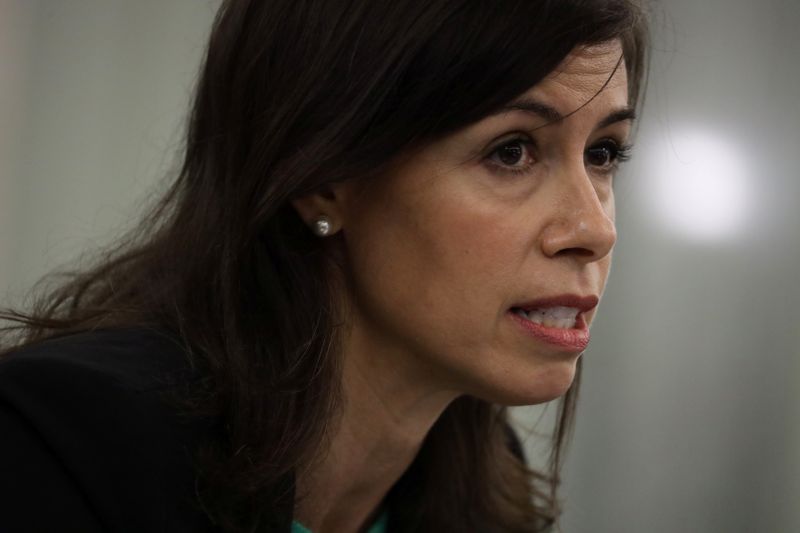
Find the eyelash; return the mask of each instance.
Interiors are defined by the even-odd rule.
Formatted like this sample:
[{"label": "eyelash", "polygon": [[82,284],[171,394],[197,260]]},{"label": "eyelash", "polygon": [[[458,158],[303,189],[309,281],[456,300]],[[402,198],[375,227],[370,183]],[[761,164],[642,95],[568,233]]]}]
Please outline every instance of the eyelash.
[{"label": "eyelash", "polygon": [[[527,136],[518,135],[518,136],[505,140],[493,148],[489,153],[486,159],[494,171],[500,173],[523,174],[529,171],[534,162],[531,153],[536,144]],[[522,145],[525,150],[527,159],[532,161],[523,167],[512,167],[493,159],[494,155],[498,153],[502,149],[517,144]]]},{"label": "eyelash", "polygon": [[602,148],[610,149],[610,163],[600,168],[602,173],[610,174],[614,172],[619,168],[620,164],[630,160],[632,148],[631,144],[624,144],[612,138],[604,138],[599,141],[587,149],[587,155],[590,150],[594,150]]},{"label": "eyelash", "polygon": [[[500,173],[515,174],[515,175],[527,173],[535,162],[530,153],[536,144],[527,136],[519,135],[519,136],[506,140],[492,149],[486,158],[492,168],[493,171]],[[586,149],[584,156],[586,159],[590,150],[595,150],[604,148],[609,149],[611,162],[606,165],[601,167],[599,171],[604,174],[611,174],[617,170],[620,164],[628,161],[631,157],[632,145],[622,143],[612,138],[604,138],[594,144]],[[500,151],[499,150],[517,144],[525,146],[526,158],[531,162],[522,167],[512,167],[496,160],[492,157]]]}]

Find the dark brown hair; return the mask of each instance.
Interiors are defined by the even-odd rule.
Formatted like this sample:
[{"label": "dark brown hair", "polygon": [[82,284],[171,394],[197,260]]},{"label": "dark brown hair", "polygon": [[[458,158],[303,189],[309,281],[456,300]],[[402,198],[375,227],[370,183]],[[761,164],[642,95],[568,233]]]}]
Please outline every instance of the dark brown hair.
[{"label": "dark brown hair", "polygon": [[[622,40],[632,106],[636,104],[644,69],[646,27],[639,4],[629,0],[226,0],[216,17],[194,97],[181,171],[135,230],[102,254],[92,267],[77,271],[38,298],[29,312],[5,311],[0,317],[13,322],[3,329],[5,350],[47,338],[91,329],[141,325],[160,327],[182,338],[192,365],[205,377],[182,399],[186,410],[218,419],[219,438],[198,449],[199,496],[208,515],[226,531],[266,531],[276,508],[292,508],[285,489],[295,470],[311,458],[313,444],[323,440],[340,404],[339,339],[333,292],[325,276],[332,259],[303,223],[288,201],[343,179],[377,179],[394,157],[477,121],[542,80],[578,45]],[[389,500],[411,511],[392,518],[390,527],[399,531],[542,531],[555,522],[560,511],[556,496],[561,459],[573,417],[581,367],[573,385],[562,401],[547,471],[532,470],[507,450],[506,409],[467,395],[455,400],[435,423],[413,465],[391,492]]]}]

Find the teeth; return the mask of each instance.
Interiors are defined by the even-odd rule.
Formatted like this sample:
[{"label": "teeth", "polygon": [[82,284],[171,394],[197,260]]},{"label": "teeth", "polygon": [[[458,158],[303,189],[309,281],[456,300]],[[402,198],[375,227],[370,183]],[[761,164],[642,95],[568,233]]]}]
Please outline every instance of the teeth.
[{"label": "teeth", "polygon": [[527,313],[521,309],[517,309],[516,313],[520,316],[536,323],[541,324],[547,327],[567,329],[574,328],[579,309],[567,307],[554,307],[543,309],[533,309]]},{"label": "teeth", "polygon": [[[575,324],[575,319],[545,319],[540,323],[547,327],[567,329],[569,328],[573,328]],[[536,320],[532,320],[530,321],[536,322]]]}]

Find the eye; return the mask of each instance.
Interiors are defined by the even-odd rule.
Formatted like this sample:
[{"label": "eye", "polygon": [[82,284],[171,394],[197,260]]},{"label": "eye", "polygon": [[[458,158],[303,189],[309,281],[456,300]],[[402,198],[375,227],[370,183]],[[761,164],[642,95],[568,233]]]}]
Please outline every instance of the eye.
[{"label": "eye", "polygon": [[630,158],[630,153],[631,147],[622,145],[613,139],[605,139],[586,149],[585,158],[586,164],[598,168],[603,171],[615,170],[619,163],[626,161]]},{"label": "eye", "polygon": [[504,142],[492,150],[487,159],[496,170],[512,172],[526,172],[534,162],[534,158],[531,154],[532,141],[527,138],[518,137]]}]

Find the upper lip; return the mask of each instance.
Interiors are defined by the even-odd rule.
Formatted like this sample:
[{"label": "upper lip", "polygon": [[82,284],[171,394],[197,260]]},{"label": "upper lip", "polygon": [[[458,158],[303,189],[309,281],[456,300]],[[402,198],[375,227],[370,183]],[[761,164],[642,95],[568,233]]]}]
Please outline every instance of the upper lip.
[{"label": "upper lip", "polygon": [[542,309],[552,307],[566,307],[577,308],[581,312],[586,312],[596,307],[599,302],[599,297],[595,295],[580,296],[573,294],[564,294],[528,301],[523,303],[515,304],[512,308],[520,308],[526,311],[534,309]]}]

